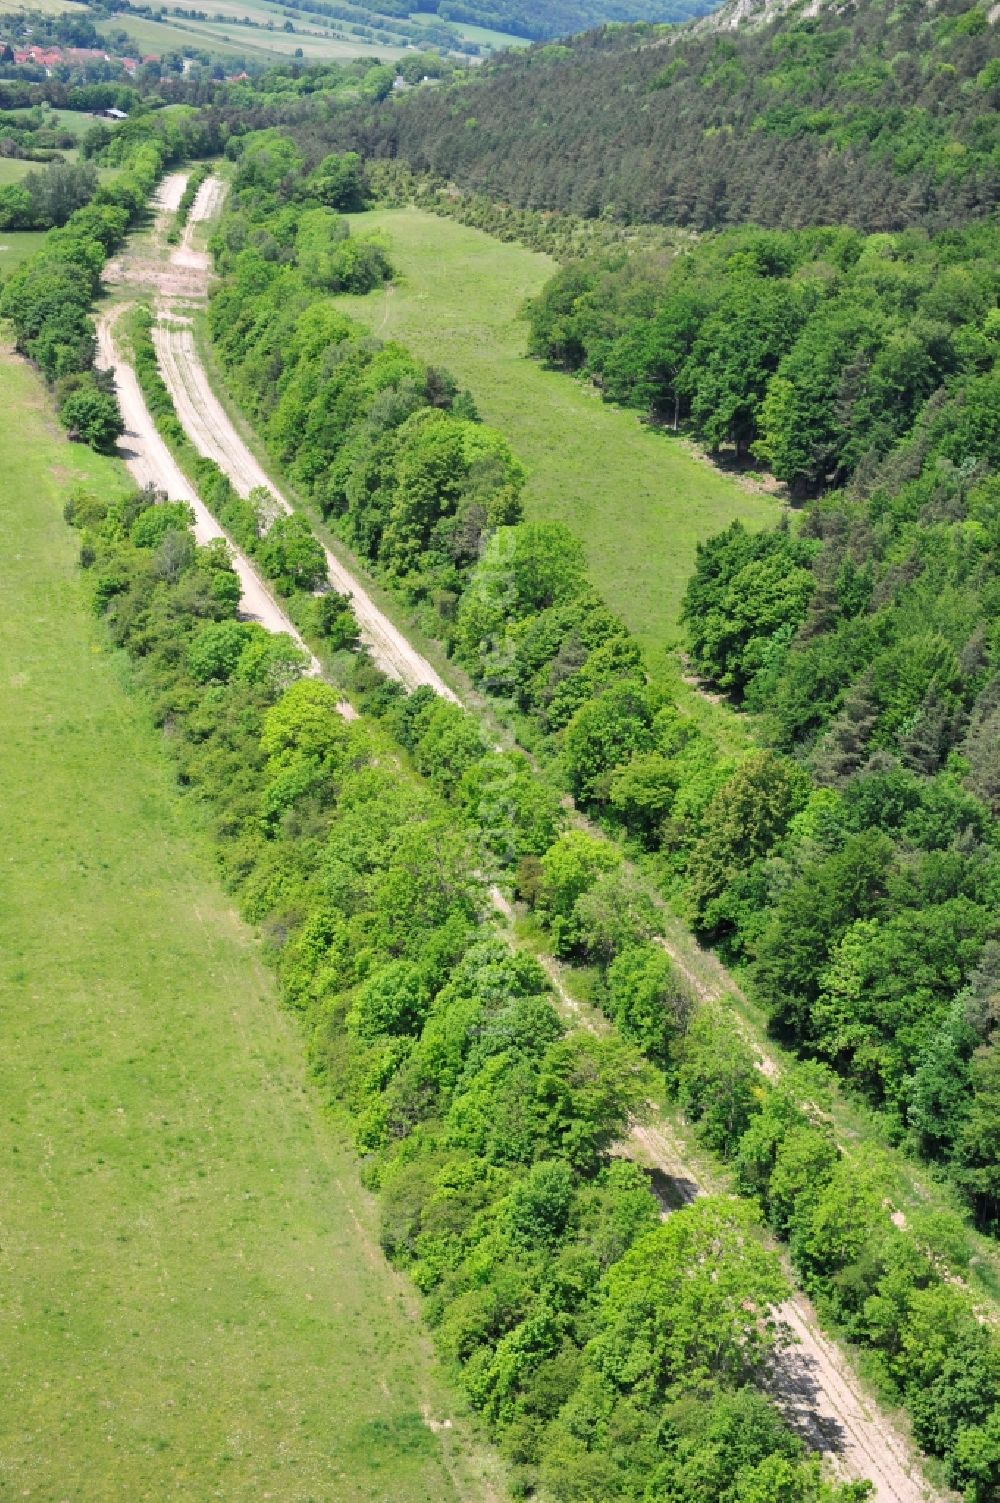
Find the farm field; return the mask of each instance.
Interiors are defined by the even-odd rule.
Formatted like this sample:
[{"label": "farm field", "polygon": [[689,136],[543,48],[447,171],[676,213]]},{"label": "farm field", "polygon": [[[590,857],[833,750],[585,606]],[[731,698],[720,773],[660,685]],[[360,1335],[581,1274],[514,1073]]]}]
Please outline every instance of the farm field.
[{"label": "farm field", "polygon": [[[454,30],[463,39],[487,46],[494,50],[501,50],[507,48],[525,48],[531,44],[526,38],[457,20],[450,23]],[[417,11],[409,13],[412,21],[441,25],[441,17],[434,12],[424,12]]]},{"label": "farm field", "polygon": [[696,544],[739,517],[751,527],[775,522],[781,508],[773,496],[748,490],[690,452],[684,444],[642,426],[636,413],[604,405],[592,389],[523,357],[528,329],[517,315],[526,298],[538,292],[555,267],[550,258],[410,206],[353,216],[355,231],[382,230],[389,236],[398,283],[388,290],[337,301],[384,338],[396,337],[421,357],[449,368],[462,386],[471,388],[483,419],[500,427],[530,471],[524,501],[529,518],[564,520],[584,541],[595,582],[643,643],[654,666],[678,636],[677,617],[685,583],[693,565]]},{"label": "farm field", "polygon": [[[389,60],[403,56],[403,49],[357,39],[345,40],[316,34],[315,17],[297,24],[307,26],[309,30],[286,33],[279,28],[268,30],[265,23],[244,26],[233,23],[165,19],[154,21],[117,16],[99,24],[97,29],[107,36],[124,29],[140,52],[152,51],[159,55],[172,51],[203,50],[224,57],[242,57],[266,60],[291,57],[299,47],[308,61],[349,60],[362,56],[375,56]],[[240,13],[252,14],[252,6]]]},{"label": "farm field", "polygon": [[462,1418],[438,1433],[424,1421],[448,1415],[449,1404],[404,1283],[389,1271],[372,1238],[372,1211],[355,1178],[353,1160],[304,1083],[302,1041],[279,1009],[250,937],[211,876],[208,851],[176,789],[144,707],[134,700],[85,605],[72,536],[60,513],[73,482],[118,489],[125,471],[60,437],[34,374],[6,355],[0,358],[0,401],[19,420],[0,429],[8,535],[1,565],[6,610],[0,623],[5,682],[0,708],[6,772],[0,831],[9,876],[0,916],[3,1014],[0,1224],[0,1355],[6,1378],[0,1437],[0,1495],[80,1503],[174,1498],[392,1500],[404,1503],[495,1498]]},{"label": "farm field", "polygon": [[13,13],[30,9],[46,15],[56,15],[66,13],[80,13],[86,10],[86,6],[74,0],[32,0],[31,6],[27,6],[20,0],[0,0],[0,15]]}]

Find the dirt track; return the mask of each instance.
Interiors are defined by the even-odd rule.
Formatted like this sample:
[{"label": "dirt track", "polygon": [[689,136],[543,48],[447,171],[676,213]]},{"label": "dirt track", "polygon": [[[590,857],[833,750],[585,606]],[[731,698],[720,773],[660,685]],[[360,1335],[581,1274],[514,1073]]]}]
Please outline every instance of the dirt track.
[{"label": "dirt track", "polygon": [[[921,1477],[906,1441],[868,1399],[845,1356],[820,1331],[808,1301],[799,1294],[777,1312],[795,1341],[776,1357],[771,1386],[792,1422],[844,1478],[867,1478],[873,1485],[875,1503],[921,1503],[937,1497]],[[259,484],[275,492],[212,393],[187,322],[177,318],[154,333],[163,374],[183,425],[198,449],[216,461],[244,496]],[[352,595],[364,636],[381,667],[412,687],[426,682],[449,698],[455,698],[430,667],[383,615],[334,556],[328,553],[331,580],[336,588]],[[637,1125],[620,1151],[654,1169],[654,1186],[667,1212],[691,1201],[707,1191],[665,1122]],[[209,178],[197,197],[191,219],[196,223],[216,209],[222,189],[209,191]],[[174,257],[192,255],[177,268],[186,279],[197,273],[189,229]],[[163,301],[185,295],[172,286],[167,265],[160,263],[162,277],[154,284]],[[556,985],[565,1007],[573,1006],[561,985]],[[136,427],[136,415],[126,416],[130,428]]]},{"label": "dirt track", "polygon": [[[120,306],[103,314],[97,325],[99,366],[114,371],[116,388],[127,430],[117,448],[139,486],[152,485],[166,494],[168,499],[188,501],[195,514],[194,534],[200,545],[221,538],[228,543],[233,565],[241,584],[240,614],[246,619],[256,621],[272,633],[287,633],[308,659],[310,674],[319,674],[320,666],[292,623],[246,558],[229,539],[187,482],[156,429],[141,393],[134,371],[115,351],[112,330],[117,319],[125,310]],[[353,707],[345,704],[344,711],[352,719],[355,714]]]},{"label": "dirt track", "polygon": [[[271,482],[243,442],[212,391],[196,349],[192,329],[176,322],[156,327],[154,337],[162,374],[180,419],[196,448],[217,463],[243,496],[259,486],[268,489],[285,512],[293,509]],[[351,596],[362,637],[380,668],[412,689],[427,684],[446,699],[457,698],[427,661],[413,648],[330,550],[325,549],[329,575],[335,590]]]},{"label": "dirt track", "polygon": [[[170,316],[172,300],[189,296],[186,287],[178,287],[178,272],[186,280],[204,276],[207,291],[208,257],[191,246],[195,227],[217,211],[225,190],[219,178],[208,177],[196,196],[182,245],[172,253],[169,263],[157,272],[155,263],[142,263],[143,277],[151,280],[168,321],[154,328],[154,338],[162,374],[180,419],[197,450],[218,464],[242,496],[259,487],[268,489],[285,512],[293,508],[276,489],[241,438],[213,392],[196,348],[189,320]],[[412,689],[426,684],[443,697],[457,702],[455,694],[385,615],[340,560],[327,547],[326,554],[330,582],[337,591],[351,597],[362,638],[380,669]]]}]

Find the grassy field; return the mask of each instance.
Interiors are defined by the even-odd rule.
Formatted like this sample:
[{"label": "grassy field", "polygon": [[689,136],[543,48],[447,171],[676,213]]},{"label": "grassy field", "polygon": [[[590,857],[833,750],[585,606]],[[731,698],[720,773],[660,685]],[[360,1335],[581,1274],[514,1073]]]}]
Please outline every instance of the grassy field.
[{"label": "grassy field", "polygon": [[528,517],[564,520],[584,541],[597,585],[643,642],[654,665],[662,662],[663,648],[677,641],[677,616],[684,585],[693,564],[696,543],[740,517],[751,527],[775,521],[780,505],[769,495],[750,491],[690,452],[684,443],[643,426],[635,413],[604,405],[595,391],[523,357],[528,329],[517,316],[525,298],[537,292],[555,268],[551,259],[424,211],[408,208],[355,215],[355,232],[379,228],[389,234],[398,281],[390,291],[338,300],[383,337],[397,337],[424,359],[449,367],[461,385],[471,388],[483,418],[501,428],[531,472],[524,498]]},{"label": "grassy field", "polygon": [[31,170],[39,171],[43,169],[45,164],[28,160],[5,157],[0,157],[0,186],[4,186],[18,182]]},{"label": "grassy field", "polygon": [[104,488],[123,485],[120,467],[67,444],[55,430],[36,377],[5,355],[0,360],[0,449],[5,501],[0,721],[5,767],[0,833],[7,876],[0,905],[0,986],[3,996],[0,1151],[0,1362],[5,1376],[0,1438],[0,1497],[83,1503],[183,1500],[445,1503],[493,1498],[462,1416],[441,1432],[424,1422],[447,1415],[449,1400],[428,1352],[408,1288],[388,1270],[371,1237],[371,1207],[357,1185],[352,1158],[305,1085],[301,1039],[278,1007],[252,941],[212,877],[209,855],[172,781],[167,758],[84,602],[72,535],[61,518],[63,496],[77,478]]},{"label": "grassy field", "polygon": [[7,275],[29,256],[33,254],[40,246],[44,237],[44,231],[0,231],[0,280]]},{"label": "grassy field", "polygon": [[0,0],[0,15],[30,10],[34,10],[46,15],[57,15],[65,13],[80,13],[87,9],[85,5],[73,0],[31,0],[30,5],[24,0]]},{"label": "grassy field", "polygon": [[[369,55],[388,62],[406,56],[405,47],[356,38],[347,31],[347,23],[303,12],[294,22],[295,32],[282,30],[289,13],[265,0],[215,0],[205,8],[210,18],[205,21],[193,21],[164,12],[158,21],[118,14],[97,26],[105,36],[124,29],[139,52],[160,55],[170,51],[204,50],[224,58],[244,57],[261,61],[293,56],[298,48],[306,61],[346,61]],[[528,45],[521,39],[454,22],[455,46],[461,47],[463,38],[487,42],[494,50],[510,45]],[[356,21],[381,30],[386,23],[359,9]],[[249,17],[253,25],[236,24]]]},{"label": "grassy field", "polygon": [[[507,48],[528,47],[531,43],[525,38],[460,21],[452,21],[451,26],[461,39],[479,43],[487,46],[494,50],[501,50]],[[442,24],[442,18],[434,12],[422,11],[410,12],[410,20],[426,24]]]}]

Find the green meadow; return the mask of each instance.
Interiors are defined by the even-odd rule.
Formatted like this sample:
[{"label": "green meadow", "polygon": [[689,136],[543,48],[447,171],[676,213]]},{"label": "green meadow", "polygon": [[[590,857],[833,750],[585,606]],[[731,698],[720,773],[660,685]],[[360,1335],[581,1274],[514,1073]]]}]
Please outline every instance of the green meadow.
[{"label": "green meadow", "polygon": [[307,1083],[298,1026],[281,1012],[254,941],[214,878],[207,842],[175,785],[159,736],[90,611],[61,506],[74,482],[113,491],[127,483],[121,466],[71,445],[58,432],[37,379],[22,363],[0,356],[0,464],[5,479],[0,719],[5,771],[0,827],[4,880],[0,887],[0,1350],[4,1395],[0,1424],[0,1497],[74,1502],[279,1499],[281,1503],[452,1503],[501,1497],[428,1349],[409,1288],[387,1267],[374,1239],[372,1209],[357,1180],[353,1157]]},{"label": "green meadow", "polygon": [[678,637],[677,616],[697,543],[740,517],[753,528],[777,520],[778,501],[721,473],[680,440],[642,425],[637,413],[608,406],[586,385],[524,357],[528,327],[518,316],[525,299],[538,292],[556,267],[550,258],[410,206],[353,216],[354,233],[380,229],[389,236],[397,280],[389,290],[338,300],[347,312],[368,323],[383,338],[397,338],[422,358],[449,368],[462,386],[471,388],[483,418],[503,430],[530,472],[524,500],[529,518],[564,520],[584,541],[596,583],[643,643],[654,664]]},{"label": "green meadow", "polygon": [[44,237],[44,231],[0,231],[0,278],[4,277],[14,270],[18,265],[39,248]]}]

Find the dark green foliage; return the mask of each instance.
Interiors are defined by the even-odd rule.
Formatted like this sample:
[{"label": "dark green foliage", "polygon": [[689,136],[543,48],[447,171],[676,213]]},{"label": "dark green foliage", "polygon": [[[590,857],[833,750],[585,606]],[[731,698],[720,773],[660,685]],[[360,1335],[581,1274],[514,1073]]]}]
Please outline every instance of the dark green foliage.
[{"label": "dark green foliage", "polygon": [[345,162],[321,163],[317,175],[304,173],[298,150],[289,138],[268,130],[246,138],[230,206],[214,243],[219,265],[231,274],[210,305],[212,331],[235,388],[295,481],[342,529],[350,545],[382,568],[441,625],[452,616],[461,576],[495,526],[517,520],[523,472],[502,437],[454,408],[458,390],[448,375],[421,366],[397,345],[383,345],[340,314],[328,294],[389,273],[384,251],[377,243],[348,238],[345,223],[329,207],[280,207],[282,192],[309,199],[317,183],[341,183]]},{"label": "dark green foliage", "polygon": [[460,87],[424,91],[332,121],[323,134],[372,156],[401,157],[412,165],[514,205],[711,228],[742,222],[784,226],[844,223],[873,232],[916,224],[942,228],[992,214],[996,191],[994,112],[999,84],[995,27],[985,23],[985,9],[955,0],[942,9],[920,0],[904,8],[861,6],[847,13],[825,5],[814,16],[782,11],[764,26],[660,35],[643,25],[589,33],[561,49],[540,47],[488,63]]},{"label": "dark green foliage", "polygon": [[95,343],[90,311],[105,259],[122,241],[129,225],[139,216],[160,173],[180,144],[153,128],[119,143],[115,161],[124,171],[98,187],[93,166],[52,166],[42,175],[29,174],[25,181],[34,223],[57,226],[48,232],[39,251],[20,265],[6,283],[0,300],[0,314],[13,322],[17,349],[35,362],[50,383],[56,384],[60,415],[70,433],[98,450],[109,450],[123,430],[112,386],[93,370]]},{"label": "dark green foliage", "polygon": [[997,419],[995,382],[986,372],[996,355],[993,314],[998,284],[993,238],[980,228],[928,238],[921,233],[864,236],[842,228],[792,231],[729,230],[669,259],[641,251],[623,257],[619,251],[564,266],[528,308],[531,352],[567,369],[582,370],[599,382],[604,397],[643,409],[654,421],[682,421],[712,451],[730,444],[740,456],[752,449],[800,500],[865,469],[913,430],[930,398],[949,392],[955,417],[939,449],[957,465],[969,454],[991,461]]},{"label": "dark green foliage", "polygon": [[65,224],[75,212],[91,200],[97,185],[97,174],[92,164],[53,162],[44,171],[27,173],[18,183],[0,189],[0,230],[47,229]]},{"label": "dark green foliage", "polygon": [[304,517],[297,515],[279,516],[272,523],[257,547],[257,555],[265,572],[275,583],[280,592],[288,594],[295,590],[311,591],[327,578],[327,566],[324,551]]},{"label": "dark green foliage", "polygon": [[58,383],[57,396],[60,418],[72,438],[78,439],[98,451],[109,452],[125,429],[113,390],[107,389],[91,371],[75,376],[66,376]]}]

